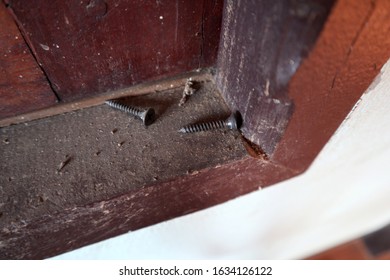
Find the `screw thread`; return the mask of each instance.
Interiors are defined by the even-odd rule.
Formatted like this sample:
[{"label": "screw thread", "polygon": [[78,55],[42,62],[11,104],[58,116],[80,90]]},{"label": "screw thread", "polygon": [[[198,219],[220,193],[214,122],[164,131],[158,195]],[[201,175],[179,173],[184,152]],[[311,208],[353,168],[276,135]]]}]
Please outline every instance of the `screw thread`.
[{"label": "screw thread", "polygon": [[221,121],[213,121],[211,122],[194,124],[186,126],[180,129],[180,132],[187,133],[191,133],[205,131],[212,130],[221,129],[226,127],[225,122],[220,120]]},{"label": "screw thread", "polygon": [[135,116],[140,116],[142,112],[140,109],[123,104],[111,100],[104,102],[111,107],[127,113],[131,114]]}]

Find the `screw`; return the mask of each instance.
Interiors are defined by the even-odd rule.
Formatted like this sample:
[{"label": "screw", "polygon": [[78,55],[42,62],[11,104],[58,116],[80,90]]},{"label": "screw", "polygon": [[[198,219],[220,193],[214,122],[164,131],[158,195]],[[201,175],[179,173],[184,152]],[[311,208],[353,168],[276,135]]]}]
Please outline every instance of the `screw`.
[{"label": "screw", "polygon": [[120,103],[116,101],[110,100],[104,102],[111,107],[123,111],[139,118],[142,120],[144,125],[147,126],[153,123],[153,122],[155,118],[155,112],[153,108],[149,108],[145,109],[137,108],[123,104]]},{"label": "screw", "polygon": [[212,122],[194,124],[182,127],[179,131],[179,132],[184,133],[191,133],[205,131],[218,129],[222,129],[237,130],[239,127],[239,117],[238,113],[233,113],[225,120],[212,121]]}]

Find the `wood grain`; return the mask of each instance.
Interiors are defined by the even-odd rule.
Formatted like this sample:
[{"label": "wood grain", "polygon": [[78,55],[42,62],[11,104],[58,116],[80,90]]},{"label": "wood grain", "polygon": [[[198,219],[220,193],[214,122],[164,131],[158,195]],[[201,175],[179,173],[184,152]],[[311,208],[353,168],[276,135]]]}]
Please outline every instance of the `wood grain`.
[{"label": "wood grain", "polygon": [[100,93],[124,88],[139,83],[163,78],[199,68],[212,65],[215,61],[222,10],[222,1],[190,1],[186,0],[166,1],[102,0],[80,1],[42,0],[36,1],[8,0],[9,4],[36,57],[45,71],[59,97],[64,101],[75,100]]},{"label": "wood grain", "polygon": [[[50,256],[126,232],[205,208],[302,173],[310,164],[377,74],[389,55],[390,2],[385,0],[367,1],[338,0],[309,55],[302,61],[304,48],[301,41],[295,45],[283,31],[283,21],[268,31],[267,26],[273,22],[265,22],[262,30],[265,35],[261,36],[256,33],[261,26],[239,24],[251,20],[257,24],[256,13],[263,13],[264,9],[251,9],[254,1],[244,6],[243,1],[227,1],[225,8],[224,25],[232,27],[233,33],[224,33],[219,53],[223,60],[218,62],[219,72],[217,80],[229,103],[235,108],[244,108],[246,122],[245,135],[251,140],[264,138],[265,143],[260,145],[270,156],[270,160],[249,157],[209,168],[201,168],[190,174],[174,177],[164,182],[148,183],[115,197],[109,197],[103,200],[67,208],[49,215],[42,215],[28,221],[18,221],[0,232],[0,238],[11,250],[4,250],[1,256],[5,258],[41,258]],[[299,20],[304,13],[298,8],[285,11],[282,2],[276,2],[275,10],[267,8],[267,13],[278,15],[278,19],[291,12],[286,18],[293,18],[288,26],[295,26],[294,19],[300,27]],[[275,56],[269,61],[254,49],[258,41],[269,49],[273,48],[276,40],[280,53],[270,49]],[[291,56],[301,58],[300,68],[294,69],[295,62],[286,64],[284,58]],[[253,42],[240,50],[246,41],[236,40],[242,33],[247,35],[244,39]],[[269,36],[276,39],[261,43],[261,39]],[[284,40],[293,49],[288,51],[284,49]],[[242,71],[252,64],[258,65],[249,71]],[[305,27],[310,16],[302,17]],[[45,44],[40,52],[47,51]],[[305,46],[309,46],[311,41],[305,41]],[[248,129],[251,124],[257,130]],[[252,95],[247,93],[255,87]],[[244,11],[249,13],[247,20]],[[78,182],[76,189],[81,190]],[[280,61],[274,58],[283,57]],[[243,13],[238,16],[233,13]],[[264,64],[259,63],[263,58]]]},{"label": "wood grain", "polygon": [[390,2],[385,0],[365,1],[339,0],[332,6],[333,1],[261,2],[227,1],[224,10],[222,33],[219,52],[216,82],[231,107],[240,111],[244,120],[242,131],[245,137],[266,153],[271,160],[301,173],[307,168],[374,79],[390,55],[390,37],[388,33],[390,26]]},{"label": "wood grain", "polygon": [[[197,174],[180,177],[168,182],[147,186],[118,197],[88,205],[84,205],[59,211],[49,215],[44,215],[25,224],[19,223],[13,224],[13,229],[3,229],[0,233],[4,248],[0,252],[0,259],[39,259],[53,256],[124,233],[206,208],[255,190],[262,186],[266,186],[277,182],[282,178],[286,179],[294,175],[290,171],[269,162],[248,158],[229,164],[225,164],[215,168],[200,170]],[[246,176],[253,173],[255,176]]]},{"label": "wood grain", "polygon": [[27,46],[14,21],[4,5],[0,3],[0,97],[0,118],[10,117],[18,114],[25,113],[35,110],[44,108],[55,104],[57,100],[44,74],[39,67]]},{"label": "wood grain", "polygon": [[188,72],[171,77],[159,80],[142,83],[128,88],[107,92],[106,92],[78,100],[66,102],[61,102],[49,107],[25,113],[19,112],[15,112],[15,115],[1,119],[0,120],[0,127],[5,127],[11,125],[22,123],[57,115],[98,105],[103,104],[106,100],[134,96],[144,95],[157,92],[183,87],[189,77],[199,82],[211,81],[212,77],[210,73],[211,69],[206,68],[199,71]]},{"label": "wood grain", "polygon": [[302,172],[308,167],[348,114],[364,92],[370,85],[390,56],[390,37],[388,33],[390,29],[390,2],[386,0],[367,1],[339,0],[333,10],[313,50],[296,73],[289,88],[289,97],[294,101],[294,112],[284,133],[282,138],[273,154],[273,160],[298,171]]},{"label": "wood grain", "polygon": [[252,142],[261,147],[266,154],[271,155],[282,135],[293,110],[293,104],[286,89],[304,57],[308,54],[323,27],[334,1],[311,0],[307,1],[240,1],[226,0],[225,4],[216,81],[230,106],[240,111],[244,121],[242,129],[244,136]]}]

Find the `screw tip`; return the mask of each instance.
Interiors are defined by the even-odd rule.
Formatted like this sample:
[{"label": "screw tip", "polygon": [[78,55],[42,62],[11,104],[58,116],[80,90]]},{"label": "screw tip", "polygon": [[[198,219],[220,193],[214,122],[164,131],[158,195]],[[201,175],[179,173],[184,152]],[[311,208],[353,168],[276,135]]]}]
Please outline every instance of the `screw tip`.
[{"label": "screw tip", "polygon": [[181,133],[186,133],[186,130],[183,126],[182,128],[177,131]]}]

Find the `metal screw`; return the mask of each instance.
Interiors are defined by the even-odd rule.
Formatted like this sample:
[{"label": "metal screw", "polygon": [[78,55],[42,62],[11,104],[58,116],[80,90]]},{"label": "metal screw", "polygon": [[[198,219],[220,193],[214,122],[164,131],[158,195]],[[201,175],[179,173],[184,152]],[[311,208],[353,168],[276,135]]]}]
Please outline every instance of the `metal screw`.
[{"label": "metal screw", "polygon": [[153,123],[153,122],[155,118],[155,112],[153,108],[149,108],[145,109],[137,108],[123,104],[122,104],[117,101],[109,100],[105,102],[105,103],[111,107],[122,111],[128,113],[141,119],[142,120],[144,125],[147,126]]},{"label": "metal screw", "polygon": [[222,129],[237,130],[239,126],[238,122],[239,116],[238,118],[238,113],[233,113],[225,120],[212,121],[212,122],[194,124],[183,127],[179,130],[179,132],[184,133],[191,133],[205,131],[218,129]]}]

